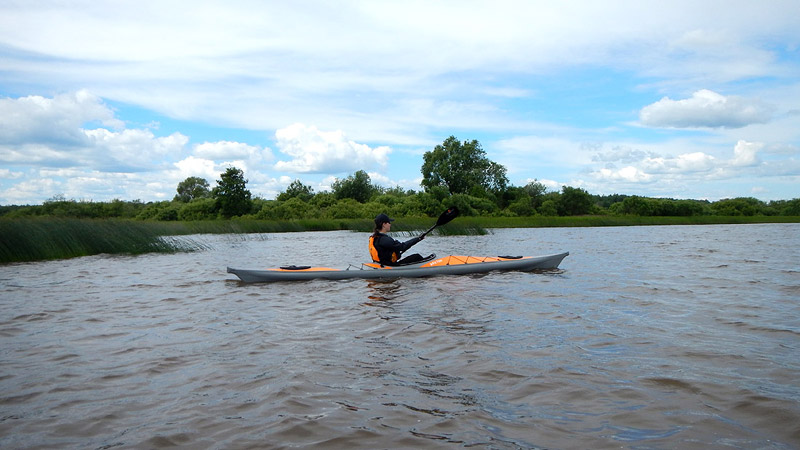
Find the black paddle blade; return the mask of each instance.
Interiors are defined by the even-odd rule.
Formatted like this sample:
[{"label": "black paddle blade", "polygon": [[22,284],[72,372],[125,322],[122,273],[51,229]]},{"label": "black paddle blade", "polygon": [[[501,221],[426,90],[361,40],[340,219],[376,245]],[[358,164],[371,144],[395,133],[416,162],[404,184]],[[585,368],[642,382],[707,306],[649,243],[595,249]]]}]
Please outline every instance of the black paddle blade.
[{"label": "black paddle blade", "polygon": [[453,206],[444,212],[440,215],[437,221],[436,226],[440,226],[448,223],[459,215],[459,211],[457,207]]}]

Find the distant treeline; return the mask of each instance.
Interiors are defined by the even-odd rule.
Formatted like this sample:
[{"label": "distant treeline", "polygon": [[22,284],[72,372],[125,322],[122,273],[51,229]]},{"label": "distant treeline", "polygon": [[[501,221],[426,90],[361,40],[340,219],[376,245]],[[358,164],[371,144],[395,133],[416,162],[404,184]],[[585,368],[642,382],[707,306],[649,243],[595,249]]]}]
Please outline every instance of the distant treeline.
[{"label": "distant treeline", "polygon": [[399,187],[387,189],[373,184],[368,174],[362,170],[332,183],[331,190],[315,193],[312,187],[295,180],[273,200],[252,197],[241,169],[229,166],[212,189],[205,178],[189,177],[178,184],[175,197],[170,201],[149,202],[116,200],[102,202],[67,200],[63,195],[52,198],[40,205],[18,206],[0,206],[0,218],[56,217],[61,218],[113,218],[155,221],[202,221],[233,218],[276,221],[311,220],[371,219],[381,213],[399,217],[436,217],[449,207],[458,207],[462,216],[503,218],[508,217],[610,215],[650,217],[733,216],[800,216],[800,199],[764,202],[750,197],[725,199],[714,202],[699,200],[682,200],[622,195],[593,195],[580,188],[565,186],[559,191],[549,192],[544,184],[535,180],[522,187],[509,185],[504,166],[489,160],[478,141],[461,141],[452,136],[423,155],[421,191],[405,190]]},{"label": "distant treeline", "polygon": [[341,219],[370,219],[383,212],[393,217],[436,217],[449,206],[458,206],[462,216],[501,217],[604,215],[657,216],[800,216],[800,199],[765,202],[751,197],[730,198],[712,202],[703,200],[683,200],[622,195],[592,195],[579,188],[565,187],[559,192],[544,192],[541,188],[525,189],[529,187],[509,187],[503,193],[451,194],[444,190],[434,188],[426,192],[404,191],[400,189],[376,189],[368,198],[357,199],[334,192],[311,193],[283,192],[274,201],[260,198],[248,199],[238,214],[226,214],[218,198],[211,196],[180,200],[151,202],[115,200],[104,202],[70,200],[62,198],[51,199],[40,205],[0,206],[0,217],[8,219],[42,217],[108,219],[132,219],[154,221],[194,221],[233,218],[261,220]]}]

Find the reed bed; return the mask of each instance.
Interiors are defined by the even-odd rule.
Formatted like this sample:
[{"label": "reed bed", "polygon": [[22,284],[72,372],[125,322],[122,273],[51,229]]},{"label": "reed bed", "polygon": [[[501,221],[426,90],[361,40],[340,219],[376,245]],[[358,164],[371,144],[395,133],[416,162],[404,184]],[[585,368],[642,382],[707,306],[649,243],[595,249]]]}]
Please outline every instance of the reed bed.
[{"label": "reed bed", "polygon": [[134,255],[153,252],[168,253],[197,250],[203,246],[190,240],[164,238],[161,228],[152,223],[138,222],[127,220],[92,220],[48,218],[24,220],[0,220],[0,263],[20,262],[69,258],[107,253],[114,254],[129,254]]}]

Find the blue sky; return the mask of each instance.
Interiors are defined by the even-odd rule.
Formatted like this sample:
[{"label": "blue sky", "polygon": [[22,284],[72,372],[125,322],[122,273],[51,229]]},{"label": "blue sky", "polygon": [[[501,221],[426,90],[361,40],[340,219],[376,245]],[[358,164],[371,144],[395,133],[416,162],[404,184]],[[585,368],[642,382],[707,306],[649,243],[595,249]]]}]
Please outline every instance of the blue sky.
[{"label": "blue sky", "polygon": [[0,204],[35,204],[56,196],[84,200],[170,200],[178,183],[191,175],[205,178],[213,185],[229,165],[243,169],[252,193],[271,200],[297,178],[317,191],[329,190],[332,181],[365,169],[377,185],[420,190],[422,155],[450,136],[480,141],[489,159],[506,166],[511,184],[521,186],[536,179],[555,191],[565,184],[595,193],[715,200],[746,195],[766,200],[800,198],[800,1],[553,2],[531,1],[278,2],[274,1],[40,1],[0,2]]}]

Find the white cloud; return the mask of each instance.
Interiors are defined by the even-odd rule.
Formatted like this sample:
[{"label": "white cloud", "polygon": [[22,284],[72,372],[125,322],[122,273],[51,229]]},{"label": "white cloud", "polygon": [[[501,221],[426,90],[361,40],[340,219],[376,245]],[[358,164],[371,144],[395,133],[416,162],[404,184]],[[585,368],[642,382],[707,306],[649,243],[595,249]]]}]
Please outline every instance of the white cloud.
[{"label": "white cloud", "polygon": [[20,97],[16,99],[0,98],[0,145],[13,145],[39,143],[66,145],[84,145],[87,141],[82,129],[85,124],[96,122],[108,127],[119,129],[123,127],[123,122],[114,118],[114,112],[104,104],[101,99],[85,90],[81,90],[73,93],[56,95],[52,98],[37,96]]},{"label": "white cloud", "polygon": [[734,157],[731,163],[734,166],[753,166],[761,163],[756,153],[764,147],[764,143],[745,142],[747,141],[739,140],[734,149]]},{"label": "white cloud", "polygon": [[167,157],[180,155],[188,141],[188,137],[178,133],[163,137],[156,137],[148,130],[135,129],[118,132],[113,132],[102,128],[92,130],[86,130],[85,134],[89,137],[90,142],[82,161],[85,165],[113,172],[132,172],[157,169],[162,161]]},{"label": "white cloud", "polygon": [[188,157],[173,164],[178,169],[178,173],[174,176],[182,181],[189,177],[198,177],[203,178],[210,182],[216,176],[221,173],[220,169],[216,166],[214,161],[208,159],[200,158],[193,156]]},{"label": "white cloud", "polygon": [[277,145],[282,153],[293,158],[289,161],[279,161],[274,165],[277,170],[301,173],[338,173],[354,171],[386,166],[391,149],[384,146],[372,148],[364,144],[360,144],[348,139],[342,131],[324,132],[319,130],[314,126],[307,126],[303,124],[294,124],[275,132]]},{"label": "white cloud", "polygon": [[647,183],[653,181],[654,177],[633,166],[626,166],[619,170],[607,168],[600,169],[591,173],[597,181],[609,181],[616,182],[620,181],[630,183]]},{"label": "white cloud", "polygon": [[38,199],[39,204],[45,199],[53,197],[52,196],[63,192],[63,190],[55,180],[48,178],[33,178],[28,178],[0,192],[0,194],[4,200],[3,203],[12,204],[28,204],[37,203],[32,199]]},{"label": "white cloud", "polygon": [[215,160],[234,159],[254,161],[268,161],[273,159],[271,151],[267,148],[262,149],[260,147],[238,142],[224,141],[216,142],[205,142],[194,147],[194,154],[200,157]]},{"label": "white cloud", "polygon": [[740,128],[748,125],[768,122],[771,118],[772,112],[771,108],[757,100],[746,99],[738,96],[724,96],[709,90],[698,90],[689,99],[675,100],[665,97],[657,102],[643,108],[640,112],[640,120],[645,126],[683,128]]},{"label": "white cloud", "polygon": [[[589,184],[590,192],[605,193],[641,192],[647,195],[703,198],[703,196],[691,193],[694,186],[703,185],[708,190],[711,183],[735,183],[744,184],[757,177],[778,177],[797,172],[795,167],[783,163],[779,166],[773,166],[760,160],[759,154],[765,147],[763,143],[739,140],[731,150],[715,155],[700,151],[688,152],[675,155],[662,154],[652,149],[644,151],[628,145],[614,146],[611,151],[600,151],[593,160],[605,166],[588,170],[590,180]],[[676,141],[670,145],[663,145],[661,149],[664,153],[671,147],[681,147],[681,143]],[[720,194],[715,192],[713,196],[719,197],[732,196],[731,194]],[[747,195],[753,188],[747,187],[747,194],[744,190],[739,195]],[[785,166],[786,174],[780,172]]]},{"label": "white cloud", "polygon": [[702,152],[695,152],[691,153],[681,154],[674,157],[647,157],[641,163],[645,171],[649,173],[674,173],[699,172],[706,171],[714,167],[716,159],[712,156]]},{"label": "white cloud", "polygon": [[375,172],[369,172],[368,174],[370,178],[371,183],[375,185],[392,188],[398,185],[398,184],[390,178],[382,174]]},{"label": "white cloud", "polygon": [[[114,112],[95,95],[85,90],[72,93],[56,95],[52,98],[37,96],[22,97],[17,99],[0,99],[0,161],[15,165],[34,165],[42,167],[84,167],[109,171],[139,171],[153,168],[159,159],[180,153],[188,141],[187,137],[179,133],[157,138],[147,129],[124,129],[123,122],[115,118]],[[87,129],[87,126],[100,124],[113,129],[99,128]]]}]

